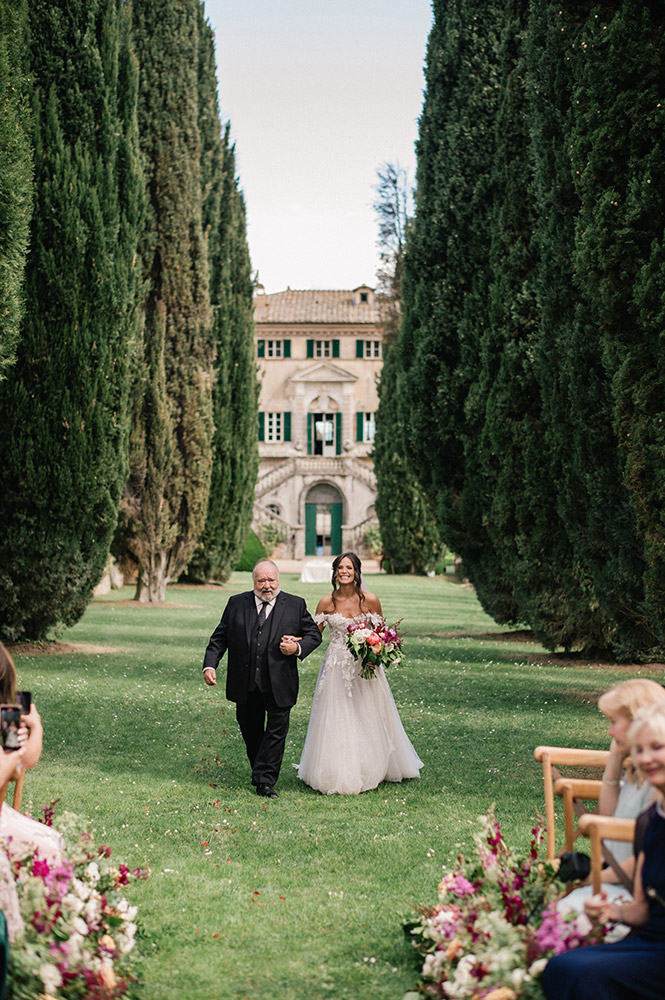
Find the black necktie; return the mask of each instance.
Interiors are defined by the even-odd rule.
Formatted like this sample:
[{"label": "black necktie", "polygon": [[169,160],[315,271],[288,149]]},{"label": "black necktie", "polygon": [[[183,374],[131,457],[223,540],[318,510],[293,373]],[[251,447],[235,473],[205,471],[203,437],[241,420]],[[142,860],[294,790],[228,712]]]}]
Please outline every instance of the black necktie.
[{"label": "black necktie", "polygon": [[258,613],[258,626],[260,630],[265,622],[266,616],[266,603],[261,601],[261,606]]}]

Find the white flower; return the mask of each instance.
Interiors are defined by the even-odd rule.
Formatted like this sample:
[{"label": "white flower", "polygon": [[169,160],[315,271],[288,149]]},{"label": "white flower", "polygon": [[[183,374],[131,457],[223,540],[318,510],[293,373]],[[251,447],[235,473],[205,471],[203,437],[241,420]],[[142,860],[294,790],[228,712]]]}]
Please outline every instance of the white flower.
[{"label": "white flower", "polygon": [[519,988],[524,981],[528,981],[530,977],[524,969],[519,967],[512,970],[510,977],[512,986]]},{"label": "white flower", "polygon": [[74,918],[72,925],[73,929],[80,935],[85,936],[88,934],[89,930],[88,926],[85,920],[78,916]]},{"label": "white flower", "polygon": [[68,893],[62,900],[62,906],[64,910],[78,916],[82,911],[84,907],[84,902],[74,894]]},{"label": "white flower", "polygon": [[100,878],[100,871],[97,863],[93,861],[88,864],[85,870],[87,877],[92,884],[96,885]]},{"label": "white flower", "polygon": [[124,897],[117,903],[116,907],[117,913],[126,920],[132,921],[136,918],[138,911],[138,905],[130,906],[128,900]]},{"label": "white flower", "polygon": [[73,878],[71,884],[77,896],[84,901],[88,898],[91,892],[91,888],[78,878]]},{"label": "white flower", "polygon": [[39,968],[39,975],[42,982],[47,993],[55,993],[60,985],[62,984],[62,980],[60,972],[56,966],[49,963],[42,963]]},{"label": "white flower", "polygon": [[548,960],[547,958],[541,958],[533,962],[529,968],[528,972],[531,977],[535,977],[541,974],[547,964]]},{"label": "white flower", "polygon": [[85,905],[85,915],[88,923],[97,923],[101,915],[101,903],[100,898],[96,895],[92,895]]}]

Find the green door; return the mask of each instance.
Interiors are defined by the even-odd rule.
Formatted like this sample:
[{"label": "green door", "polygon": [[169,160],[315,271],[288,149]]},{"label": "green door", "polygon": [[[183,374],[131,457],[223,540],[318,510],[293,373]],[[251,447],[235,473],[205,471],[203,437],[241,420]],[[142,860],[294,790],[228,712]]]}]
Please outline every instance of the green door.
[{"label": "green door", "polygon": [[316,523],[317,507],[316,503],[305,503],[305,555],[316,555]]},{"label": "green door", "polygon": [[341,554],[342,550],[342,531],[343,503],[333,503],[330,505],[331,509],[331,554],[334,556]]}]

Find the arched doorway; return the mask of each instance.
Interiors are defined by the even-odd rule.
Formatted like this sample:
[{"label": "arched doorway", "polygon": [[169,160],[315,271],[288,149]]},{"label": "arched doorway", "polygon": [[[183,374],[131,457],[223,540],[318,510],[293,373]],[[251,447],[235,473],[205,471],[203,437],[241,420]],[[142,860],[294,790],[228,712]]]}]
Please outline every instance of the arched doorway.
[{"label": "arched doorway", "polygon": [[329,483],[319,483],[309,489],[305,503],[305,555],[339,555],[342,551],[343,498],[338,489]]}]

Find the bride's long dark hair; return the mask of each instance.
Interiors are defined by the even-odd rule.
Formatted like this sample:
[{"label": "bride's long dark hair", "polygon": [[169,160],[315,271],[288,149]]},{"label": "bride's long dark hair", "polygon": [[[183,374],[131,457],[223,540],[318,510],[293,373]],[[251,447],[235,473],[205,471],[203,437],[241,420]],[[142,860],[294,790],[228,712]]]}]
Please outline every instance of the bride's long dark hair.
[{"label": "bride's long dark hair", "polygon": [[361,612],[364,601],[364,595],[361,583],[362,579],[361,574],[361,562],[358,556],[352,552],[346,552],[337,556],[334,560],[332,566],[332,575],[331,579],[332,585],[332,605],[336,607],[336,593],[339,587],[337,576],[337,570],[342,559],[346,558],[350,560],[353,566],[354,572],[354,588],[359,600],[359,604]]}]

